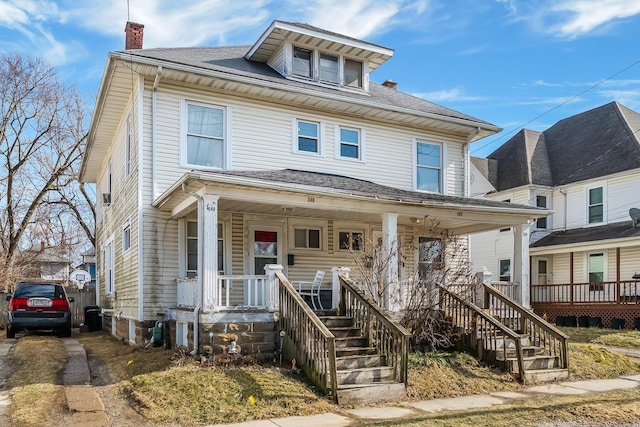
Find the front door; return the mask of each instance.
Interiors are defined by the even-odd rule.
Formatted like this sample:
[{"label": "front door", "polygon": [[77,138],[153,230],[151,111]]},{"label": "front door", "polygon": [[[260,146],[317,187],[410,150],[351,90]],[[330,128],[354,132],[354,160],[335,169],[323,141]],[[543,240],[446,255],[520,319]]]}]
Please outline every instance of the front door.
[{"label": "front door", "polygon": [[[266,275],[264,267],[269,264],[282,264],[282,227],[278,225],[260,225],[258,224],[250,227],[250,240],[249,245],[250,251],[249,274],[256,275]],[[265,292],[262,287],[255,287],[252,282],[245,282],[245,305],[263,305]]]}]

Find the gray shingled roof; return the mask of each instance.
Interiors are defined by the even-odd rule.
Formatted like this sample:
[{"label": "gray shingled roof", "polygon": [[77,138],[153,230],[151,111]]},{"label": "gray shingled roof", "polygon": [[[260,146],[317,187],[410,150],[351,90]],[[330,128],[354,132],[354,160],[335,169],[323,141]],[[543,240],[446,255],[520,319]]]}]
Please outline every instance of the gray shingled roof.
[{"label": "gray shingled roof", "polygon": [[600,226],[571,229],[564,231],[557,231],[550,234],[530,245],[532,247],[542,247],[559,245],[574,244],[586,242],[592,242],[605,240],[629,238],[633,237],[640,238],[640,228],[633,229],[631,219],[627,221]]},{"label": "gray shingled roof", "polygon": [[[310,93],[330,93],[335,94],[335,89],[287,79],[264,63],[250,61],[244,58],[251,46],[234,46],[230,47],[198,47],[176,48],[159,48],[119,51],[134,58],[136,57],[152,59],[226,73],[233,75],[253,78],[259,80],[282,83],[294,87],[303,88]],[[476,118],[405,93],[371,82],[369,89],[369,94],[349,91],[340,91],[340,95],[347,98],[368,100],[372,102],[393,107],[412,109],[418,112],[427,113],[466,120],[485,125],[496,126]]]},{"label": "gray shingled roof", "polygon": [[486,199],[469,198],[431,193],[419,192],[403,190],[374,183],[369,181],[333,174],[287,169],[280,170],[238,171],[223,170],[204,174],[202,175],[220,175],[235,176],[262,180],[268,182],[278,182],[292,184],[312,186],[351,192],[357,194],[368,196],[374,198],[383,198],[413,203],[432,202],[453,204],[471,207],[476,206],[480,207],[525,208],[534,211],[540,209],[517,204],[493,201]]},{"label": "gray shingled roof", "polygon": [[498,183],[498,178],[497,169],[498,163],[496,160],[492,159],[475,157],[471,157],[470,159],[472,163],[489,182],[493,187],[497,187]]},{"label": "gray shingled roof", "polygon": [[498,161],[498,177],[496,189],[500,191],[525,185],[534,184],[548,186],[557,186],[604,176],[633,169],[640,168],[640,115],[616,102],[612,102],[562,120],[543,132],[522,130],[487,157]]}]

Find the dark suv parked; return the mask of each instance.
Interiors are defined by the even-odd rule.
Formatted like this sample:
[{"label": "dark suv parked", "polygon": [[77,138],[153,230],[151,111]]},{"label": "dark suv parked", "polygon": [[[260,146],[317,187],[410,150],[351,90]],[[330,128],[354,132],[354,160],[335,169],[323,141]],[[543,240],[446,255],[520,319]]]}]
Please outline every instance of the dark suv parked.
[{"label": "dark suv parked", "polygon": [[6,331],[7,338],[14,338],[16,331],[25,330],[55,330],[61,337],[70,337],[72,325],[71,321],[70,302],[73,302],[73,298],[68,298],[64,287],[58,284],[48,283],[19,282],[13,295],[7,296],[8,306],[8,319]]}]

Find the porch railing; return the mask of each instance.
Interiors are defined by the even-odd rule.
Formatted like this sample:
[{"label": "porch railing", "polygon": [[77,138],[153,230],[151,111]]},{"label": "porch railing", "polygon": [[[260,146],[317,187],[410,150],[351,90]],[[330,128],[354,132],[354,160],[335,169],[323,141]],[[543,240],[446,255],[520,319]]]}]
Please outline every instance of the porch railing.
[{"label": "porch railing", "polygon": [[402,326],[388,317],[376,303],[359,289],[356,283],[344,275],[339,275],[340,281],[340,299],[339,314],[354,318],[354,327],[360,328],[364,333],[368,333],[369,345],[376,348],[378,354],[384,355],[388,364],[394,368],[394,380],[402,383],[407,384],[408,358],[410,339],[412,335]]},{"label": "porch railing", "polygon": [[511,329],[528,337],[531,345],[543,349],[543,354],[550,356],[557,356],[559,363],[558,368],[564,369],[568,369],[568,339],[569,337],[548,323],[531,311],[524,308],[490,285],[483,284],[485,296],[485,308],[490,309],[490,314],[496,318]]},{"label": "porch railing", "polygon": [[520,283],[515,282],[493,281],[489,284],[495,288],[512,300],[521,305],[521,298]]},{"label": "porch railing", "polygon": [[[457,331],[463,338],[467,346],[476,351],[479,359],[489,363],[496,363],[502,354],[505,363],[508,354],[513,354],[517,359],[518,376],[523,382],[525,374],[522,337],[511,329],[494,318],[472,302],[453,292],[443,285],[438,283],[440,308],[445,316],[450,319]],[[510,347],[511,343],[515,344],[515,350]]]},{"label": "porch railing", "polygon": [[[216,288],[212,295],[216,295],[217,304],[213,308],[216,310],[222,309],[245,308],[269,308],[270,300],[270,292],[268,276],[264,275],[219,275]],[[176,280],[177,284],[177,306],[184,308],[194,308],[198,302],[198,296],[200,292],[200,278],[182,278]]]},{"label": "porch railing", "polygon": [[282,272],[275,272],[276,276],[280,282],[278,294],[280,315],[280,328],[284,332],[285,346],[284,350],[288,359],[296,359],[297,364],[305,373],[309,379],[322,388],[325,393],[332,395],[333,399],[337,402],[337,373],[335,343],[335,337],[300,296]]},{"label": "porch railing", "polygon": [[531,285],[531,303],[574,304],[600,304],[604,303],[609,304],[640,304],[640,280],[624,281],[594,282],[589,283],[557,284]]}]

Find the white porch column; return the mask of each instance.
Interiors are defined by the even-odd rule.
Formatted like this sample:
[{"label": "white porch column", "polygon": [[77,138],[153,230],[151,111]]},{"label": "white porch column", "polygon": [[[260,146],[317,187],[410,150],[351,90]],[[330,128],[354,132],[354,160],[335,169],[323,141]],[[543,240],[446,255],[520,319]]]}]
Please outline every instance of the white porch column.
[{"label": "white porch column", "polygon": [[350,272],[350,267],[332,267],[332,304],[331,309],[337,309],[339,305],[340,293],[340,282],[339,275],[344,275],[348,277]]},{"label": "white porch column", "polygon": [[208,194],[204,194],[198,210],[199,237],[198,241],[199,245],[199,272],[202,282],[202,306],[204,311],[209,311],[221,303],[218,300],[218,257],[217,253],[218,235],[218,202],[219,196]]},{"label": "white porch column", "polygon": [[512,280],[520,283],[521,303],[525,308],[531,308],[530,303],[530,270],[529,243],[530,229],[529,224],[520,224],[513,227],[515,236],[514,243],[514,258],[513,275]]},{"label": "white porch column", "polygon": [[276,311],[279,307],[279,299],[278,295],[279,291],[279,280],[276,275],[277,272],[283,272],[283,266],[276,264],[268,264],[264,266],[265,272],[268,277],[266,286],[266,290],[267,306],[270,311]]},{"label": "white porch column", "polygon": [[383,283],[387,286],[385,308],[392,311],[398,311],[400,308],[400,303],[401,297],[398,279],[398,244],[397,221],[399,215],[395,213],[386,213],[381,215],[382,219],[382,258],[384,262]]}]

